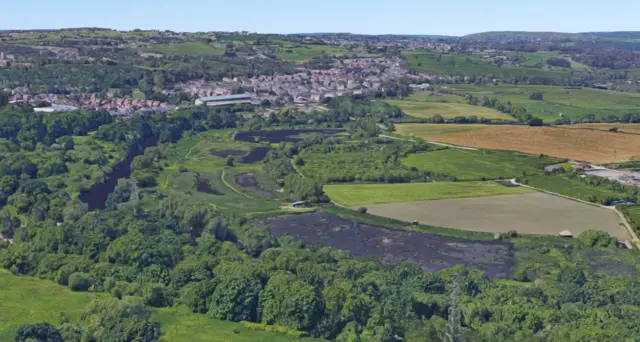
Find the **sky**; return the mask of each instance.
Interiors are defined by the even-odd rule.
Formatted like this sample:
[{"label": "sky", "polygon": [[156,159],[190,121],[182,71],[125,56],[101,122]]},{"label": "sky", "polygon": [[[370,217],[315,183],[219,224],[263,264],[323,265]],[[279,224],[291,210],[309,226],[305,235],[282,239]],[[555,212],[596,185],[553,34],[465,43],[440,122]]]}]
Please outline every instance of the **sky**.
[{"label": "sky", "polygon": [[433,34],[457,36],[488,31],[544,31],[567,32],[609,31],[629,31],[640,30],[637,15],[640,11],[640,0],[538,0],[534,1],[496,0],[335,0],[313,1],[291,0],[199,0],[112,0],[99,2],[83,0],[40,0],[12,1],[3,1],[0,29],[51,29],[75,27],[101,27],[121,30],[142,29],[155,29],[185,32],[206,31],[243,31],[273,33],[346,32],[368,34]]}]

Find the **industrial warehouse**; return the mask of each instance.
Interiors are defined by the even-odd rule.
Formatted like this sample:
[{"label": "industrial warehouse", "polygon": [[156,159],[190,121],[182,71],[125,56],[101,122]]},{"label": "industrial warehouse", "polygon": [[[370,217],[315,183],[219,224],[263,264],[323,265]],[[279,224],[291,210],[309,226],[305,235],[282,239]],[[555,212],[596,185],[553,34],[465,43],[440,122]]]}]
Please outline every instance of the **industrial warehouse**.
[{"label": "industrial warehouse", "polygon": [[247,94],[237,94],[235,95],[216,96],[208,97],[203,97],[195,100],[195,105],[219,106],[226,105],[230,105],[246,103],[250,103],[252,98]]}]

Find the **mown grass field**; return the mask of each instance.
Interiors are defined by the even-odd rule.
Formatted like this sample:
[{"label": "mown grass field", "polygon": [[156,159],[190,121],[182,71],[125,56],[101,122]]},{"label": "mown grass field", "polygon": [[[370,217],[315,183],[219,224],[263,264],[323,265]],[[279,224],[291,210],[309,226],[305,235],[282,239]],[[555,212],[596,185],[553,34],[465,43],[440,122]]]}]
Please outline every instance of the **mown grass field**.
[{"label": "mown grass field", "polygon": [[[640,158],[640,136],[628,134],[619,134],[602,131],[547,127],[516,126],[504,125],[440,125],[418,124],[397,124],[396,128],[397,132],[404,135],[419,137],[425,140],[479,148],[518,151],[533,154],[544,154],[559,158],[566,158],[597,163],[616,162],[631,160]],[[614,159],[614,150],[616,155]]]},{"label": "mown grass field", "polygon": [[576,236],[585,231],[591,229],[606,231],[613,236],[623,239],[629,239],[628,233],[621,223],[618,216],[611,210],[543,193],[530,193],[526,194],[472,198],[444,199],[445,200],[402,203],[376,204],[367,206],[369,214],[401,220],[406,222],[417,221],[423,224],[480,232],[507,232],[513,230],[526,234],[547,235],[555,235],[564,230],[568,230]]},{"label": "mown grass field", "polygon": [[502,113],[496,110],[484,107],[458,103],[426,102],[411,100],[411,97],[405,100],[386,100],[387,103],[400,107],[407,115],[418,118],[430,118],[436,115],[440,115],[445,119],[450,119],[461,116],[465,117],[476,116],[479,118],[515,121],[516,119],[511,116]]},{"label": "mown grass field", "polygon": [[535,191],[519,187],[508,187],[492,182],[444,182],[440,183],[412,183],[390,184],[370,184],[328,185],[324,187],[326,193],[331,197],[333,201],[341,205],[351,207],[362,205],[393,203],[399,203],[457,198],[494,196],[499,195],[530,193]]},{"label": "mown grass field", "polygon": [[[62,322],[63,312],[68,318],[71,323],[77,322],[87,306],[93,300],[107,295],[102,293],[84,292],[73,292],[67,288],[50,281],[30,277],[14,275],[4,269],[0,270],[0,341],[13,341],[16,331],[21,325],[46,322],[58,327]],[[314,339],[297,339],[284,335],[247,329],[240,323],[212,319],[205,315],[196,314],[183,307],[173,307],[173,308],[153,309],[152,320],[161,324],[162,341],[170,342],[189,341],[225,341],[242,342],[249,341],[254,342],[307,341],[314,341]],[[239,332],[233,333],[234,328]]]},{"label": "mown grass field", "polygon": [[[572,89],[556,86],[518,85],[505,84],[476,86],[472,84],[445,85],[441,88],[463,95],[468,93],[481,99],[485,96],[491,98],[495,97],[502,102],[510,101],[514,105],[525,108],[527,113],[540,118],[549,124],[564,117],[573,120],[581,120],[591,114],[598,119],[608,115],[614,115],[621,116],[628,113],[635,113],[640,112],[640,94],[619,92],[588,88]],[[529,95],[534,92],[542,92],[543,100],[530,100]]]},{"label": "mown grass field", "polygon": [[623,206],[621,210],[624,213],[628,220],[631,226],[638,230],[640,230],[640,204],[636,204],[638,205],[628,206]]},{"label": "mown grass field", "polygon": [[221,55],[225,52],[224,48],[218,48],[202,42],[182,42],[184,43],[164,44],[155,44],[143,49],[144,52],[155,52],[170,55],[187,55],[191,56],[210,55]]},{"label": "mown grass field", "polygon": [[376,55],[367,53],[366,51],[359,49],[350,50],[344,47],[329,45],[312,45],[293,46],[284,46],[279,48],[276,56],[282,60],[293,62],[307,62],[314,57],[318,57],[325,54],[331,56],[336,55],[340,56],[345,55],[351,56],[355,54],[360,57],[371,56],[376,56]]},{"label": "mown grass field", "polygon": [[17,330],[22,325],[46,322],[56,326],[61,324],[62,314],[66,314],[72,323],[77,321],[88,304],[101,294],[73,292],[66,287],[60,286],[53,282],[30,277],[18,277],[3,269],[0,270],[0,341],[12,341]]},{"label": "mown grass field", "polygon": [[525,171],[529,173],[541,172],[536,166],[553,164],[559,161],[554,158],[544,157],[540,158],[539,156],[514,152],[487,150],[474,151],[450,148],[443,150],[416,154],[412,154],[402,160],[403,164],[409,167],[415,167],[422,171],[427,171],[454,176],[460,180],[508,179],[518,177]]}]

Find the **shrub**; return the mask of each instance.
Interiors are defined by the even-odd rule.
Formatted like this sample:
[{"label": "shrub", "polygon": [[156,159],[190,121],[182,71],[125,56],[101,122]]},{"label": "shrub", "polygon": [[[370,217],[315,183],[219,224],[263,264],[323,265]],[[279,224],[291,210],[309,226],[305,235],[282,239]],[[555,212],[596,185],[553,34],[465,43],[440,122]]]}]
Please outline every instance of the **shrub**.
[{"label": "shrub", "polygon": [[368,211],[369,210],[365,207],[360,207],[358,210],[358,212],[362,214],[366,214]]},{"label": "shrub", "polygon": [[540,92],[534,92],[530,94],[529,97],[532,100],[536,100],[540,101],[543,100],[543,94]]},{"label": "shrub", "polygon": [[68,280],[69,288],[73,291],[86,291],[90,288],[94,281],[90,274],[81,272],[77,272],[70,275]]},{"label": "shrub", "polygon": [[309,333],[304,331],[300,331],[281,326],[261,324],[259,323],[255,323],[244,321],[240,322],[243,324],[245,328],[253,330],[272,332],[275,332],[289,335],[290,336],[301,338],[302,337],[308,337]]}]

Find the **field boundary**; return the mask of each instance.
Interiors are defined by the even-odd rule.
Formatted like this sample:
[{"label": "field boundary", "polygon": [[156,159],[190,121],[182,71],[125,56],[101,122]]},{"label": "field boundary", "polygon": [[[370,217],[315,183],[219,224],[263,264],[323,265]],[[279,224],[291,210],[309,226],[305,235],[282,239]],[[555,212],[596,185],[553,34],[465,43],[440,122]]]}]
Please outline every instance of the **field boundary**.
[{"label": "field boundary", "polygon": [[604,208],[609,210],[613,210],[621,220],[624,226],[631,238],[631,242],[635,244],[636,248],[640,248],[640,241],[637,235],[634,230],[628,222],[626,218],[618,209],[614,207],[606,206],[576,198],[545,190],[537,188],[517,182],[516,178],[509,180],[512,184],[520,186],[541,192],[546,193],[550,195],[556,196],[597,207]]},{"label": "field boundary", "polygon": [[[477,151],[481,149],[471,147],[455,145],[451,144],[437,142],[433,141],[424,140],[420,139],[424,142],[435,145],[459,149]],[[408,139],[404,139],[397,137],[381,134],[379,134],[379,137],[383,137],[396,140],[408,141],[416,143],[415,142],[415,141]]]}]

